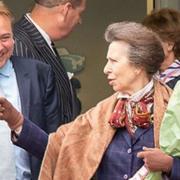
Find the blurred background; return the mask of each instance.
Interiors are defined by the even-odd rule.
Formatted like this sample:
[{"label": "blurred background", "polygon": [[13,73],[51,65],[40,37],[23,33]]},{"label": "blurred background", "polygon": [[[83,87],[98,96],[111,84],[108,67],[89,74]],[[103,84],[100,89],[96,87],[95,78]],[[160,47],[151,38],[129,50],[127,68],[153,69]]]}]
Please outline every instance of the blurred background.
[{"label": "blurred background", "polygon": [[[75,76],[80,80],[81,86],[79,90],[78,95],[81,101],[82,105],[82,111],[84,111],[95,105],[99,101],[111,94],[112,92],[111,88],[108,86],[105,75],[103,73],[103,68],[106,62],[106,54],[108,45],[104,39],[104,32],[107,26],[111,23],[119,21],[132,21],[141,22],[145,15],[155,9],[166,7],[170,7],[176,9],[180,9],[180,0],[110,0],[87,0],[87,8],[83,16],[83,21],[82,25],[77,28],[67,39],[59,42],[58,41],[56,45],[61,52],[65,53],[64,60],[69,71],[73,71],[72,68],[75,67],[74,72]],[[15,16],[15,20],[18,20],[21,16],[23,14],[32,8],[33,0],[3,0],[10,8]]]}]

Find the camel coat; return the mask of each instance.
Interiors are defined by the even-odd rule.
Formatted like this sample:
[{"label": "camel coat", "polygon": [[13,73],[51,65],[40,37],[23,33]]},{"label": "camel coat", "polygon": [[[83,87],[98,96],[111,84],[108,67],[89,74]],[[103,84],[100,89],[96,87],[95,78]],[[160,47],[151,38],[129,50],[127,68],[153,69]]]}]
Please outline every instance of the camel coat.
[{"label": "camel coat", "polygon": [[[98,167],[101,161],[103,154],[111,141],[116,131],[117,130],[110,126],[108,122],[113,111],[117,100],[117,95],[116,93],[97,104],[98,105],[78,117],[72,122],[59,128],[56,133],[51,134],[49,138],[48,144],[43,161],[39,178],[39,180],[87,180],[92,178]],[[155,81],[154,104],[154,136],[155,146],[159,148],[159,131],[161,123],[162,118],[166,108],[169,98],[171,94],[171,90],[166,86],[156,81]]]}]

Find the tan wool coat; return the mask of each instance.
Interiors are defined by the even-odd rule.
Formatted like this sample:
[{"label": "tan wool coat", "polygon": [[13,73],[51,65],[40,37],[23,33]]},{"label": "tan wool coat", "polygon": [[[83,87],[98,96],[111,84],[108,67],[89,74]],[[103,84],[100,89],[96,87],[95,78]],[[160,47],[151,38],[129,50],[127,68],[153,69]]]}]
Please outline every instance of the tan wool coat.
[{"label": "tan wool coat", "polygon": [[[115,129],[110,126],[108,122],[109,120],[117,100],[117,94],[115,94],[104,100],[99,103],[93,108],[78,117],[72,122],[66,125],[61,126],[56,133],[51,134],[49,138],[48,144],[43,161],[39,178],[39,180],[87,180],[92,178],[98,167],[101,161],[103,154],[111,141],[116,131]],[[155,144],[157,148],[159,145],[159,130],[162,118],[166,108],[169,98],[171,94],[171,90],[166,86],[160,83],[155,81],[154,104],[154,130]]]}]

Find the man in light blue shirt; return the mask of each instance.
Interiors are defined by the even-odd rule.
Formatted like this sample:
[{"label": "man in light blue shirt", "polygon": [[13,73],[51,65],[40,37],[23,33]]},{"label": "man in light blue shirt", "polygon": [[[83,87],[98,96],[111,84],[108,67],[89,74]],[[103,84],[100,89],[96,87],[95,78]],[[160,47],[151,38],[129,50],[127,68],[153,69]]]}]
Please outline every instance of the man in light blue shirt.
[{"label": "man in light blue shirt", "polygon": [[[0,96],[6,97],[13,105],[17,109],[22,112],[25,117],[31,117],[32,121],[48,133],[55,131],[61,122],[59,121],[60,114],[58,109],[57,94],[54,81],[54,76],[49,65],[40,62],[35,60],[27,60],[27,58],[23,58],[12,56],[14,45],[13,35],[12,30],[12,18],[11,14],[5,5],[0,1]],[[10,130],[5,122],[0,122],[0,163],[1,161],[0,170],[0,180],[36,180],[37,178],[32,177],[32,172],[30,162],[34,158],[22,149],[12,144],[10,134]]]},{"label": "man in light blue shirt", "polygon": [[[2,161],[7,164],[7,168],[9,166],[11,170],[4,172],[8,174],[7,175],[9,180],[14,179],[17,177],[17,179],[30,179],[30,175],[31,175],[29,163],[28,153],[22,149],[15,146],[13,147],[12,143],[10,140],[10,129],[8,128],[7,124],[2,124],[2,122],[1,121],[0,127],[0,131],[2,131],[3,132],[1,136],[1,137],[0,146],[3,151],[5,144],[6,144],[6,152],[2,153],[0,153],[4,158],[5,161]],[[1,69],[0,67],[0,87],[4,97],[6,97],[13,105],[15,107],[21,112],[21,105],[18,87],[17,83],[16,76],[12,63],[9,59]],[[4,179],[5,174],[3,172],[1,175],[1,169],[0,172],[0,177],[3,176],[1,179]],[[6,143],[5,143],[1,142],[2,141],[6,139],[9,139]],[[17,169],[13,168],[15,163],[13,162],[16,162],[16,168]],[[26,175],[25,177],[23,174],[24,172]],[[10,164],[10,160],[11,162],[13,164]],[[23,168],[23,173],[22,171]]]}]

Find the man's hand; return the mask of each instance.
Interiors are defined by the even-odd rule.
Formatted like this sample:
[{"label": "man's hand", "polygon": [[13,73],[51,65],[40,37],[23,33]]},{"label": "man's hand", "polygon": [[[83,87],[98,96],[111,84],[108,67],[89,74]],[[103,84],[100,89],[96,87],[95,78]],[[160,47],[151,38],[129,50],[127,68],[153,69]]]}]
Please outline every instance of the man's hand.
[{"label": "man's hand", "polygon": [[22,125],[24,120],[23,115],[15,109],[9,101],[3,97],[0,97],[0,120],[5,120],[8,124],[11,130],[15,130],[16,129]]},{"label": "man's hand", "polygon": [[150,171],[162,171],[168,173],[171,171],[173,162],[173,158],[170,156],[164,153],[164,152],[157,148],[151,148],[143,147],[143,149],[144,151],[138,153],[136,157],[143,158],[145,165]]}]

